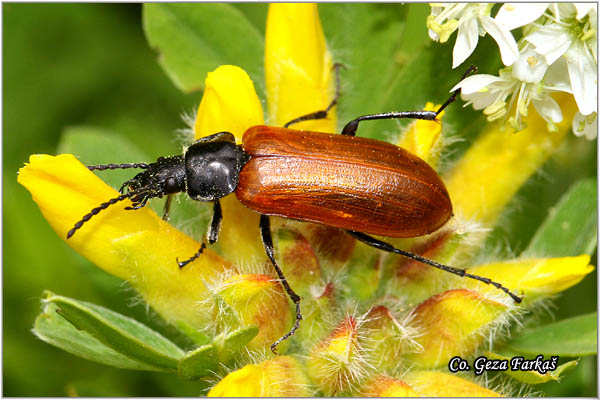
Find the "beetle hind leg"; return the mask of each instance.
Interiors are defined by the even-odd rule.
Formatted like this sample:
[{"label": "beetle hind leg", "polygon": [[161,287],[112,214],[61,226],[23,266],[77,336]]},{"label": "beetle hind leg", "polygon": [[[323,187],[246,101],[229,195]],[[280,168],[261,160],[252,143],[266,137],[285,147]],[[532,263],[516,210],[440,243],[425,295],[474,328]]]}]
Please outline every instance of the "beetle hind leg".
[{"label": "beetle hind leg", "polygon": [[349,230],[348,233],[355,238],[364,243],[372,247],[385,251],[401,255],[408,258],[434,267],[447,272],[463,277],[467,277],[493,286],[509,295],[516,303],[521,303],[522,299],[513,293],[507,288],[491,279],[476,275],[471,274],[462,269],[451,267],[409,252],[398,249],[390,244],[363,233]]},{"label": "beetle hind leg", "polygon": [[290,298],[296,306],[296,318],[293,326],[290,331],[277,340],[270,346],[273,353],[277,354],[276,349],[279,344],[294,334],[299,327],[300,321],[303,319],[301,314],[300,305],[301,298],[296,294],[287,281],[282,271],[275,260],[273,246],[273,242],[270,227],[270,222],[269,217],[265,215],[260,215],[260,228],[262,239],[265,249],[267,255],[275,269],[282,285]]}]

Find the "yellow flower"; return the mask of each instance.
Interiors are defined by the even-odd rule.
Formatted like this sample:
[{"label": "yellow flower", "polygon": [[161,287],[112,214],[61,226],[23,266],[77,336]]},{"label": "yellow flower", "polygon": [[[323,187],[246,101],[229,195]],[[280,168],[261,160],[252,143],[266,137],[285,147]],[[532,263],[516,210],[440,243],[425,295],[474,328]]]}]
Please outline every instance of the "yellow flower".
[{"label": "yellow flower", "polygon": [[308,385],[308,381],[299,362],[295,358],[288,356],[280,356],[257,364],[249,364],[244,367],[229,374],[209,391],[208,397],[305,397],[311,395]]},{"label": "yellow flower", "polygon": [[[210,294],[203,282],[213,279],[223,270],[231,268],[230,264],[208,249],[197,261],[180,270],[176,262],[177,257],[192,255],[198,250],[200,244],[169,225],[148,208],[132,211],[116,205],[101,212],[84,225],[72,238],[65,241],[68,245],[106,271],[127,281],[142,295],[147,302],[169,322],[184,321],[197,329],[205,327],[211,321],[198,304]],[[30,162],[19,171],[18,181],[29,190],[44,216],[60,237],[66,239],[67,232],[79,220],[93,208],[110,199],[119,196],[117,192],[103,182],[71,155],[60,156],[34,155],[30,157]]]}]

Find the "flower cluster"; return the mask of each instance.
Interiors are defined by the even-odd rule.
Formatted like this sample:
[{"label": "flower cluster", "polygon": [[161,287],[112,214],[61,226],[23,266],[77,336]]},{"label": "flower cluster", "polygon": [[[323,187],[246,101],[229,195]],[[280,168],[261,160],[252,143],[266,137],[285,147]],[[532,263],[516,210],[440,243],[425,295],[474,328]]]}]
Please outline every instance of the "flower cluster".
[{"label": "flower cluster", "polygon": [[[475,49],[479,37],[488,33],[497,42],[505,68],[499,71],[499,76],[483,74],[468,77],[453,89],[461,87],[463,96],[476,109],[482,109],[489,121],[504,120],[517,132],[525,127],[523,119],[527,114],[530,103],[546,121],[550,131],[556,131],[556,124],[563,120],[563,112],[551,94],[560,91],[572,94],[579,110],[573,119],[572,128],[575,135],[595,139],[597,132],[596,112],[597,108],[597,5],[593,3],[509,3],[502,5],[495,16],[491,17],[493,3],[449,4],[432,4],[432,10],[427,22],[430,38],[444,43],[457,28],[458,32],[453,54],[453,69],[463,63]],[[522,38],[517,43],[510,32],[518,28],[522,29]]]}]

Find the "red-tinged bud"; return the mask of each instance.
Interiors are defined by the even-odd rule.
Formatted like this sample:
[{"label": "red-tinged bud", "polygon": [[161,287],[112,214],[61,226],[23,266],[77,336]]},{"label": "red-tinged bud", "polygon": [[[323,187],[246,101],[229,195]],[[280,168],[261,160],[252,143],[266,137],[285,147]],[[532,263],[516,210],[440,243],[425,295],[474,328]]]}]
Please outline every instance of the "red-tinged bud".
[{"label": "red-tinged bud", "polygon": [[[255,325],[259,327],[259,334],[247,345],[251,349],[265,349],[290,329],[292,322],[292,315],[286,294],[278,281],[267,275],[253,274],[235,275],[212,288],[215,295],[216,325],[222,325],[221,329],[237,329],[242,326]],[[280,349],[288,343],[281,343]]]},{"label": "red-tinged bud", "polygon": [[364,351],[359,342],[358,335],[357,322],[354,317],[348,316],[331,334],[328,338],[317,344],[310,353],[307,365],[309,374],[313,381],[327,396],[342,393],[353,388],[360,380],[366,372],[367,368]]},{"label": "red-tinged bud", "polygon": [[451,374],[433,371],[417,371],[408,374],[404,379],[410,386],[417,389],[419,396],[428,397],[500,397],[503,395],[485,388],[475,383]]},{"label": "red-tinged bud", "polygon": [[365,397],[419,397],[419,394],[410,386],[401,380],[384,375],[376,375],[367,381],[362,387],[360,391],[360,396]]},{"label": "red-tinged bud", "polygon": [[364,332],[362,341],[369,350],[368,357],[372,365],[379,371],[393,372],[398,370],[402,363],[403,355],[414,352],[421,349],[414,339],[417,335],[417,330],[405,321],[400,321],[396,319],[389,309],[384,306],[378,306],[370,309],[365,318],[364,322],[361,326],[361,332]]},{"label": "red-tinged bud", "polygon": [[432,368],[447,364],[450,359],[455,356],[467,357],[473,354],[480,344],[489,339],[487,336],[493,327],[498,327],[506,322],[505,313],[510,306],[488,299],[476,292],[464,289],[454,289],[434,296],[422,303],[414,310],[415,320],[415,326],[422,335],[415,340],[423,347],[424,351],[409,357],[422,367]]},{"label": "red-tinged bud", "polygon": [[301,297],[306,297],[310,295],[310,286],[319,284],[321,280],[321,269],[319,261],[316,254],[308,240],[299,232],[295,230],[286,228],[282,228],[277,231],[279,258],[281,267],[290,283],[295,289]]}]

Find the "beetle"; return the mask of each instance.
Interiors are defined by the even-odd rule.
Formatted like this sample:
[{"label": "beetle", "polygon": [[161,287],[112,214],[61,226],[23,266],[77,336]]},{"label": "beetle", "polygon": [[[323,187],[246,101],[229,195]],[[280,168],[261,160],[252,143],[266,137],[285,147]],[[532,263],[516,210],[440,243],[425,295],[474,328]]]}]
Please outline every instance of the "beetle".
[{"label": "beetle", "polygon": [[[87,166],[91,170],[138,168],[145,169],[121,185],[119,196],[99,205],[77,222],[67,234],[67,240],[92,217],[113,204],[128,199],[133,203],[125,209],[133,210],[144,207],[149,199],[184,192],[196,201],[213,202],[213,216],[208,230],[207,241],[211,245],[217,241],[222,219],[222,212],[219,199],[233,192],[242,204],[260,214],[260,231],[266,253],[288,295],[296,307],[296,318],[292,329],[270,346],[274,353],[279,343],[295,333],[301,321],[300,298],[290,286],[275,258],[269,216],[277,216],[326,225],[342,229],[361,242],[384,251],[398,254],[445,271],[492,285],[508,294],[515,302],[520,303],[522,299],[497,282],[423,257],[397,248],[370,235],[400,238],[422,236],[436,231],[452,217],[452,204],[445,186],[438,174],[423,160],[403,149],[389,143],[355,136],[359,123],[367,120],[409,118],[433,121],[460,94],[460,88],[436,111],[407,111],[364,115],[347,123],[340,135],[290,129],[290,125],[303,121],[326,118],[328,112],[337,102],[339,91],[327,109],[299,117],[289,122],[282,128],[261,125],[249,128],[243,135],[242,144],[236,144],[235,137],[230,132],[220,132],[197,140],[181,155],[159,158],[153,163],[110,164]],[[200,256],[206,247],[204,241],[198,252],[178,265],[182,268]],[[462,78],[476,69],[471,66]]]}]

